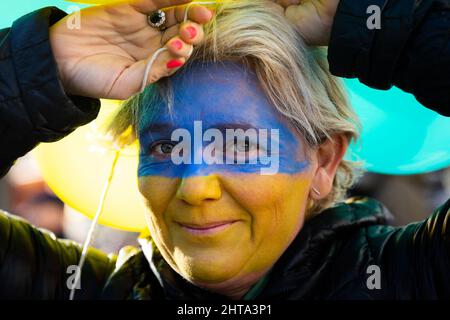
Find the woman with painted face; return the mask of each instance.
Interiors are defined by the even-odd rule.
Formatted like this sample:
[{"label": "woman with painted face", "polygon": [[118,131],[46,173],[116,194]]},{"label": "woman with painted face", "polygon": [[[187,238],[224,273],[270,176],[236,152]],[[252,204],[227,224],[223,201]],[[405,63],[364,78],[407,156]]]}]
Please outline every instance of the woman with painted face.
[{"label": "woman with painted face", "polygon": [[[206,24],[194,51],[180,71],[168,78],[156,77],[143,93],[133,96],[125,103],[111,124],[111,132],[120,139],[127,132],[140,141],[139,188],[147,208],[146,215],[150,236],[140,240],[141,246],[118,259],[93,250],[88,253],[81,281],[82,285],[75,295],[77,299],[394,299],[448,298],[450,294],[448,222],[450,213],[449,201],[425,221],[400,228],[389,227],[387,210],[377,201],[364,198],[345,199],[346,191],[356,179],[359,171],[356,165],[343,159],[349,142],[358,138],[359,126],[338,79],[330,75],[323,50],[306,46],[300,32],[271,1],[231,1],[216,6],[214,23]],[[28,297],[50,299],[67,299],[70,290],[66,285],[67,265],[77,265],[81,249],[73,243],[58,240],[9,215],[1,214],[0,219],[0,262],[1,296],[5,298]],[[76,76],[65,78],[71,93],[80,95],[104,97],[103,93],[81,86]],[[72,100],[71,108],[88,113],[79,117],[83,122],[95,116],[95,106],[90,109],[86,99]],[[52,117],[41,117],[50,123],[39,127],[43,138],[36,133],[35,142],[52,139]],[[167,45],[174,53],[190,44],[180,31],[180,37],[168,41]],[[69,118],[69,111],[61,110],[58,114]],[[29,272],[15,274],[18,267]],[[197,22],[209,22],[207,17]],[[35,144],[22,147],[28,150]]]}]

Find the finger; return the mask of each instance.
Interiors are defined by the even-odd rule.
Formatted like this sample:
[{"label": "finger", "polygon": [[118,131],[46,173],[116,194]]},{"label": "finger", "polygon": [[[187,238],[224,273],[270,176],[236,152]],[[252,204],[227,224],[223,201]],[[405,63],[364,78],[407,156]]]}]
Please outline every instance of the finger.
[{"label": "finger", "polygon": [[[203,41],[204,35],[203,27],[197,24],[190,24],[190,21],[188,21],[188,24],[181,25],[180,28],[176,25],[173,26],[164,31],[162,35],[161,42],[163,45],[167,42],[172,38],[179,35],[182,40],[190,44],[194,44],[196,45]],[[195,29],[191,29],[192,26]],[[193,36],[195,38],[190,38]]]},{"label": "finger", "polygon": [[132,0],[129,4],[138,11],[144,14],[160,9],[186,4],[190,2],[192,2],[192,0]]},{"label": "finger", "polygon": [[276,2],[286,8],[292,5],[299,5],[301,1],[299,0],[277,0]]},{"label": "finger", "polygon": [[[186,58],[173,55],[170,51],[165,51],[160,55],[155,63],[152,67],[148,75],[146,85],[148,85],[156,82],[162,78],[167,77],[173,74],[185,64],[187,59]],[[148,63],[149,59],[147,59],[146,64]],[[141,85],[142,83],[142,76],[141,77]],[[144,75],[144,69],[142,75]]]},{"label": "finger", "polygon": [[190,21],[189,21],[185,23],[184,23],[180,26],[179,33],[181,39],[188,44],[197,45],[204,39],[204,32],[202,26]]},{"label": "finger", "polygon": [[179,25],[174,25],[163,32],[161,40],[161,43],[164,44],[170,40],[172,38],[178,35],[179,31]]},{"label": "finger", "polygon": [[184,22],[185,13],[188,9],[188,19],[199,24],[203,24],[207,23],[212,19],[213,15],[213,11],[204,6],[196,5],[189,6],[181,6],[173,9],[165,10],[167,21],[166,26],[172,26],[182,22]]},{"label": "finger", "polygon": [[[123,100],[127,99],[133,95],[140,92],[142,87],[143,79],[147,66],[152,57],[147,58],[149,59],[142,60],[126,66],[125,65],[119,77],[114,81],[114,85],[110,90],[111,93],[106,98]],[[173,55],[168,51],[164,51],[157,57],[148,74],[146,80],[146,86],[156,82],[162,78],[172,75],[184,65],[186,61],[186,58],[181,58]]]},{"label": "finger", "polygon": [[214,14],[213,10],[201,5],[196,4],[192,5],[188,5],[177,7],[175,10],[175,14],[176,20],[180,23],[185,22],[186,14],[187,10],[187,20],[195,22],[199,24],[204,24],[209,22],[212,18]]},{"label": "finger", "polygon": [[178,36],[177,36],[173,38],[166,44],[166,47],[173,56],[179,57],[183,57],[187,59],[190,57],[193,51],[193,46],[182,41],[180,37]]},{"label": "finger", "polygon": [[274,1],[273,2],[269,2],[267,3],[269,7],[270,7],[279,14],[284,15],[285,9],[282,5],[279,4]]}]

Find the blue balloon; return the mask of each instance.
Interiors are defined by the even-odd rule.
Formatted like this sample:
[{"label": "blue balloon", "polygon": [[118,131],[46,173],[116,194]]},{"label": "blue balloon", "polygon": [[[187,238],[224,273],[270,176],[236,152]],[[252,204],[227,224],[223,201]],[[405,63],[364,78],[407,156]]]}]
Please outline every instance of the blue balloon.
[{"label": "blue balloon", "polygon": [[69,2],[62,0],[22,0],[18,1],[0,0],[0,28],[5,28],[10,27],[13,22],[20,17],[38,9],[50,6],[56,6],[62,10],[66,12],[73,11],[72,7],[76,6],[80,8],[86,7],[85,5]]},{"label": "blue balloon", "polygon": [[365,167],[368,171],[386,174],[414,174],[425,173],[445,168],[450,165],[450,118],[442,116],[424,107],[416,101],[414,97],[396,88],[386,91],[374,90],[360,83],[356,80],[345,80],[352,104],[362,123],[362,130],[360,142],[351,146],[345,158],[352,160],[361,160],[365,162]]}]

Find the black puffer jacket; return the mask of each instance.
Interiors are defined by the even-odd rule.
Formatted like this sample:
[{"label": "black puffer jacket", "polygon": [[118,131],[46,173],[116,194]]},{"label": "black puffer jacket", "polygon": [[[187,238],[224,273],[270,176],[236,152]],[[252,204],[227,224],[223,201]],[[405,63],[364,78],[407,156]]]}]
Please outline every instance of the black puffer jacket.
[{"label": "black puffer jacket", "polygon": [[[341,0],[335,18],[329,49],[330,72],[338,76],[358,79],[369,86],[380,89],[388,89],[393,85],[397,86],[403,90],[414,94],[418,101],[427,107],[449,117],[450,115],[450,0]],[[377,5],[382,9],[381,18],[381,29],[368,30],[367,19],[371,15],[367,13],[367,8],[372,5]]]},{"label": "black puffer jacket", "polygon": [[[450,298],[450,200],[425,221],[402,228],[387,227],[387,212],[378,202],[368,199],[351,199],[323,212],[307,222],[298,236],[272,269],[267,283],[257,298],[282,299],[350,299],[391,299]],[[372,1],[360,1],[342,0],[335,23],[330,50],[331,69],[339,75],[357,76],[367,83],[379,87],[395,84],[416,94],[424,104],[442,113],[449,114],[449,29],[450,13],[443,5],[446,1],[432,1],[392,0],[384,9],[384,21],[390,24],[392,38],[401,33],[403,46],[383,45],[382,32],[371,36],[362,19],[366,7],[358,4]],[[64,13],[54,8],[47,8],[21,18],[10,28],[0,32],[0,172],[6,173],[14,160],[29,151],[39,142],[57,140],[96,117],[99,106],[98,100],[66,95],[60,83],[48,40],[48,26],[62,17]],[[0,298],[68,299],[69,293],[67,286],[67,267],[78,263],[81,252],[80,246],[69,241],[55,239],[52,235],[36,229],[24,221],[2,212],[0,216]],[[171,270],[148,240],[142,240],[142,249],[125,249],[116,257],[107,255],[94,249],[90,250],[81,279],[82,288],[75,294],[78,299],[208,299],[224,298],[191,285]],[[371,266],[379,267],[381,289],[368,289]],[[380,64],[375,56],[381,47],[388,65]],[[374,72],[364,73],[369,68],[377,69],[386,66],[385,78]],[[398,3],[403,3],[409,11],[399,11]],[[427,39],[431,27],[433,36]],[[409,32],[400,32],[409,27]],[[441,54],[436,56],[434,48]]]},{"label": "black puffer jacket", "polygon": [[[272,269],[268,281],[256,299],[425,299],[450,298],[450,200],[424,222],[398,228],[387,226],[388,212],[375,200],[354,198],[333,208],[328,209],[306,223],[300,233]],[[0,212],[0,298],[7,299],[23,298],[42,299],[69,299],[67,266],[78,264],[81,250],[80,246],[67,240],[56,240],[52,235],[34,228],[24,221]],[[81,279],[81,290],[77,290],[76,299],[162,299],[207,300],[225,298],[194,286],[183,279],[170,268],[149,240],[141,240],[141,249],[124,248],[117,259],[92,249],[88,255]],[[379,269],[380,290],[367,285],[377,283],[370,278],[374,275],[371,265]]]}]

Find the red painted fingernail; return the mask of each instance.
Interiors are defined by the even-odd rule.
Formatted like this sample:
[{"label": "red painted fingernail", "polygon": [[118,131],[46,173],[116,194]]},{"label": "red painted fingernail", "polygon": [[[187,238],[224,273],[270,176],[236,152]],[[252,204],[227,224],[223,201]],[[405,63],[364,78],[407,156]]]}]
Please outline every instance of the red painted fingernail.
[{"label": "red painted fingernail", "polygon": [[176,68],[181,67],[184,63],[178,60],[172,60],[167,63],[167,68],[172,69]]},{"label": "red painted fingernail", "polygon": [[183,45],[183,44],[180,40],[176,40],[172,42],[172,45],[178,50],[182,49]]},{"label": "red painted fingernail", "polygon": [[186,30],[187,30],[189,34],[191,39],[195,38],[197,34],[197,32],[196,28],[195,28],[191,26],[187,27]]}]

